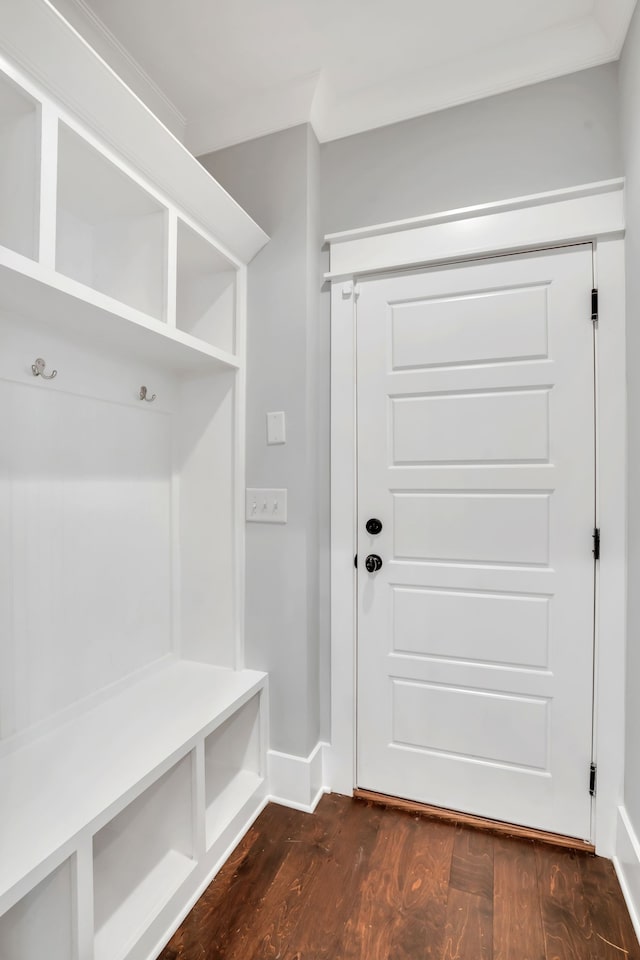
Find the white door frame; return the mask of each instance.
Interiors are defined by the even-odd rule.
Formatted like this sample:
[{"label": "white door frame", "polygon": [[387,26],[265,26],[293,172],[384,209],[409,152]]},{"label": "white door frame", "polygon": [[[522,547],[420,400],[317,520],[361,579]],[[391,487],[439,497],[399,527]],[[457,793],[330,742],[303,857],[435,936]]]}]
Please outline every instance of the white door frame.
[{"label": "white door frame", "polygon": [[[594,243],[594,284],[599,290],[599,321],[596,334],[597,522],[602,531],[601,559],[596,576],[594,755],[598,768],[593,841],[599,854],[610,857],[615,853],[617,807],[622,801],[624,766],[624,715],[626,600],[626,409],[624,235],[624,179],[590,185],[327,236],[330,247],[331,317],[331,744],[326,751],[326,773],[330,789],[350,796],[356,783],[356,638],[357,598],[355,569],[357,492],[356,447],[355,307],[359,280],[381,273],[590,241]],[[588,774],[585,770],[585,791],[588,787]],[[591,322],[587,309],[584,323]]]}]

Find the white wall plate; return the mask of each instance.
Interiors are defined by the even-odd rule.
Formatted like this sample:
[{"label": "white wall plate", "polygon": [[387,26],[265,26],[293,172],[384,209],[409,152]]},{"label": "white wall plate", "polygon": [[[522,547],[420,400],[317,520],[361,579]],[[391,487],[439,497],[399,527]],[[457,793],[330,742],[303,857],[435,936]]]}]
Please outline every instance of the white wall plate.
[{"label": "white wall plate", "polygon": [[273,523],[287,523],[287,489],[247,488],[246,493],[246,522]]}]

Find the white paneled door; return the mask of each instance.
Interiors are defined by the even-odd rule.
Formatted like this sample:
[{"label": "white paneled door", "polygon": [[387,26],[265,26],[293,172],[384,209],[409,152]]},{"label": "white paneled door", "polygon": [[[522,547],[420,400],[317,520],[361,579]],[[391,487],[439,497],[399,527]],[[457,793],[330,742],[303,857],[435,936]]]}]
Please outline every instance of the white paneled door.
[{"label": "white paneled door", "polygon": [[594,335],[591,321],[592,247],[584,246],[489,260],[362,282],[357,303],[358,409],[358,707],[357,784],[362,788],[585,839],[591,838],[589,778],[592,744],[594,600],[593,530],[595,506]]}]

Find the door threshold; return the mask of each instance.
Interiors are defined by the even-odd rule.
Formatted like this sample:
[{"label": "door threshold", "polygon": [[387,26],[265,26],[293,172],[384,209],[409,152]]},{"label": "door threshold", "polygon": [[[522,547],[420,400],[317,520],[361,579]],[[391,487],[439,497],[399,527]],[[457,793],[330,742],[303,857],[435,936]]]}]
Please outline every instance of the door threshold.
[{"label": "door threshold", "polygon": [[595,846],[588,842],[575,838],[540,830],[485,818],[465,813],[356,788],[353,792],[354,798],[372,803],[458,824],[502,835],[533,840],[588,853],[595,854]]}]

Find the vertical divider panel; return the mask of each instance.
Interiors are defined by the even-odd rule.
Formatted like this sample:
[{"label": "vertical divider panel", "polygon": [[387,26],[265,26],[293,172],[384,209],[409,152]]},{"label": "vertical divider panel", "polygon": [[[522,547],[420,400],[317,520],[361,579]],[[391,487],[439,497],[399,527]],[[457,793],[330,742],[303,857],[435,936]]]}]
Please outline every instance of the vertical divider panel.
[{"label": "vertical divider panel", "polygon": [[204,746],[205,758],[207,848],[212,849],[225,832],[235,816],[252,803],[257,791],[264,787],[264,773],[262,691],[252,697],[229,718],[206,737]]},{"label": "vertical divider panel", "polygon": [[205,756],[204,739],[196,744],[193,755],[192,775],[193,791],[193,840],[194,858],[201,862],[206,854],[206,810],[205,787]]},{"label": "vertical divider panel", "polygon": [[76,960],[73,899],[73,857],[65,861],[0,918],[0,957],[4,960]]},{"label": "vertical divider panel", "polygon": [[177,462],[176,447],[177,443],[176,430],[176,418],[174,413],[174,427],[172,439],[173,457],[170,492],[171,512],[171,575],[171,648],[174,655],[180,659],[182,646],[182,610],[181,595],[182,589],[181,582],[182,574],[180,538],[181,534],[181,491],[180,470]]},{"label": "vertical divider panel", "polygon": [[55,270],[56,244],[57,202],[58,139],[59,117],[53,106],[45,102],[41,107],[40,172],[39,235],[39,261],[43,268]]},{"label": "vertical divider panel", "polygon": [[176,468],[180,473],[179,489],[180,605],[181,653],[184,658],[229,668],[235,667],[235,651],[237,572],[235,557],[236,515],[234,508],[234,445],[236,441],[235,406],[236,370],[227,370],[210,377],[195,377],[183,380],[180,391],[181,400],[176,418],[175,441]]},{"label": "vertical divider panel", "polygon": [[235,531],[235,581],[236,585],[235,638],[235,669],[243,669],[245,665],[244,630],[245,587],[244,582],[245,560],[245,517],[246,457],[245,453],[246,437],[246,357],[247,293],[247,266],[241,266],[238,271],[236,281],[236,355],[240,366],[236,375],[234,412],[235,416],[234,431],[235,435],[234,456],[234,480],[233,484]]},{"label": "vertical divider panel", "polygon": [[41,101],[40,97],[22,88],[21,84],[1,70],[0,75],[0,245],[24,257],[36,261],[38,251],[39,189]]},{"label": "vertical divider panel", "polygon": [[166,215],[166,248],[165,252],[167,257],[165,281],[166,287],[166,323],[169,328],[176,328],[177,291],[178,247],[178,219],[176,210],[170,207]]},{"label": "vertical divider panel", "polygon": [[75,955],[74,960],[94,960],[94,901],[93,878],[93,859],[92,840],[91,836],[85,836],[79,844],[75,858],[72,879],[73,922],[75,931]]}]

